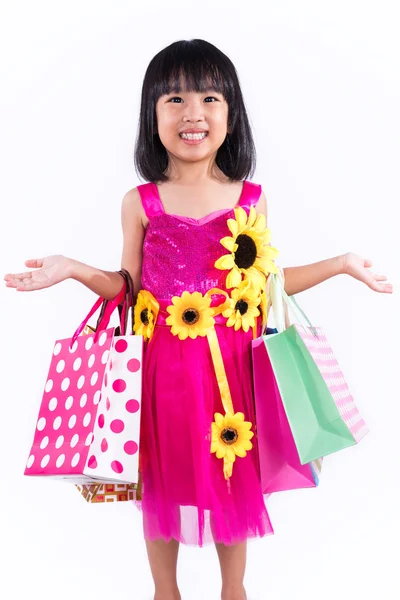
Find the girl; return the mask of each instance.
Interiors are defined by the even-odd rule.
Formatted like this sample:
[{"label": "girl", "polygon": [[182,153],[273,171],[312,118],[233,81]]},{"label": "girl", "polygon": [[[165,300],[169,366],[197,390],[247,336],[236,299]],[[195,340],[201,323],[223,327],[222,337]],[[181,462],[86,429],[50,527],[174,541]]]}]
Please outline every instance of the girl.
[{"label": "girl", "polygon": [[[142,90],[139,130],[134,159],[138,173],[148,182],[128,191],[122,200],[123,251],[121,265],[130,272],[137,293],[134,310],[134,331],[145,339],[140,459],[143,498],[134,502],[142,510],[145,540],[155,587],[155,600],[180,600],[176,572],[179,543],[202,545],[213,540],[216,546],[222,573],[222,600],[245,600],[244,580],[247,539],[273,533],[261,490],[257,466],[257,445],[254,438],[255,421],[251,371],[251,340],[266,327],[266,283],[269,273],[278,271],[274,261],[279,252],[271,246],[266,221],[266,199],[260,185],[249,181],[256,165],[254,144],[235,67],[227,56],[210,43],[197,39],[175,42],[157,54],[147,67]],[[122,282],[120,273],[101,270],[63,256],[26,260],[26,266],[37,270],[5,276],[6,285],[22,292],[47,288],[68,278],[76,279],[102,298],[113,299],[120,291]],[[382,293],[393,293],[384,275],[376,275],[367,269],[373,263],[352,253],[308,265],[284,269],[286,294],[293,295],[344,272]]]}]

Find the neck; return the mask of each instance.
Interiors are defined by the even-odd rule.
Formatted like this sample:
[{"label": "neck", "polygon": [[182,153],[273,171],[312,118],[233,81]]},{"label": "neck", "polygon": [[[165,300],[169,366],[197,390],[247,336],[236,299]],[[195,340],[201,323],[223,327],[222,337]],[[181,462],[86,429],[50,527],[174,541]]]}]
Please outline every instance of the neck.
[{"label": "neck", "polygon": [[206,159],[192,162],[183,161],[172,156],[170,157],[168,168],[165,174],[168,178],[170,182],[180,183],[182,185],[200,185],[211,180],[219,182],[227,182],[228,178],[224,174],[217,166],[214,159],[210,160],[210,156]]}]

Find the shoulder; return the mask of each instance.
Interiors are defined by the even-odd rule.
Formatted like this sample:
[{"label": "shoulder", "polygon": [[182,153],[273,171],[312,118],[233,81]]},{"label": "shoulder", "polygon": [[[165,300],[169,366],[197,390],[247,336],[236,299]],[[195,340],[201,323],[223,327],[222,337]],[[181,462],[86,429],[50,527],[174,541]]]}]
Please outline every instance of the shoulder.
[{"label": "shoulder", "polygon": [[134,187],[126,192],[123,197],[121,206],[122,220],[125,221],[127,220],[130,221],[133,219],[140,220],[144,227],[147,225],[147,218],[143,207],[140,193],[138,187]]},{"label": "shoulder", "polygon": [[123,197],[122,200],[122,206],[129,209],[138,209],[141,204],[141,197],[139,192],[138,187],[134,187],[126,192]]},{"label": "shoulder", "polygon": [[260,184],[261,193],[255,205],[256,213],[259,214],[264,214],[267,219],[267,199],[265,194]]},{"label": "shoulder", "polygon": [[143,207],[142,200],[138,187],[134,187],[125,193],[122,199],[122,205],[121,207],[123,215],[139,217],[143,221],[147,218]]},{"label": "shoulder", "polygon": [[267,199],[265,193],[262,189],[261,187],[261,193],[259,199],[259,203],[267,204],[265,203],[267,203]]}]

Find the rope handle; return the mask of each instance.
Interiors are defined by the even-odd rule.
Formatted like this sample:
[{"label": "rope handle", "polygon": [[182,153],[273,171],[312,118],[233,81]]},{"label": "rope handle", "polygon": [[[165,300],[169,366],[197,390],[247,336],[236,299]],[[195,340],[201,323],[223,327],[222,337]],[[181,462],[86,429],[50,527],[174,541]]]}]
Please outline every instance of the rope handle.
[{"label": "rope handle", "polygon": [[111,317],[116,308],[118,309],[120,320],[119,328],[116,328],[116,335],[124,335],[127,330],[127,325],[129,309],[133,310],[134,296],[134,288],[132,279],[129,273],[125,268],[118,271],[121,275],[123,279],[123,286],[117,295],[112,299],[107,299],[99,297],[96,301],[85,318],[79,326],[71,338],[70,346],[71,348],[77,338],[84,328],[88,321],[101,305],[101,310],[96,324],[94,341],[96,343],[100,332],[106,329],[109,323]]}]

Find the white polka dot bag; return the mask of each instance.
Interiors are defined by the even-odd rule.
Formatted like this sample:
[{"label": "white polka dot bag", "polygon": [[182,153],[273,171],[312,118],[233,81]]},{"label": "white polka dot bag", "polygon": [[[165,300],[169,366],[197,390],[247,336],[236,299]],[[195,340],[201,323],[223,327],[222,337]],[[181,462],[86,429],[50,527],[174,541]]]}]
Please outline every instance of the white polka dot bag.
[{"label": "white polka dot bag", "polygon": [[[127,331],[128,312],[133,306],[133,290],[132,281],[127,270],[121,270],[125,284],[117,297],[110,301],[99,298],[72,338],[56,340],[34,434],[34,438],[24,474],[31,476],[41,476],[66,480],[76,484],[99,483],[138,483],[138,468],[142,380],[142,365],[143,337],[132,333],[132,327]],[[80,335],[90,318],[102,304],[102,308],[94,334]],[[120,315],[120,327],[108,327],[109,319],[117,307]]]}]

